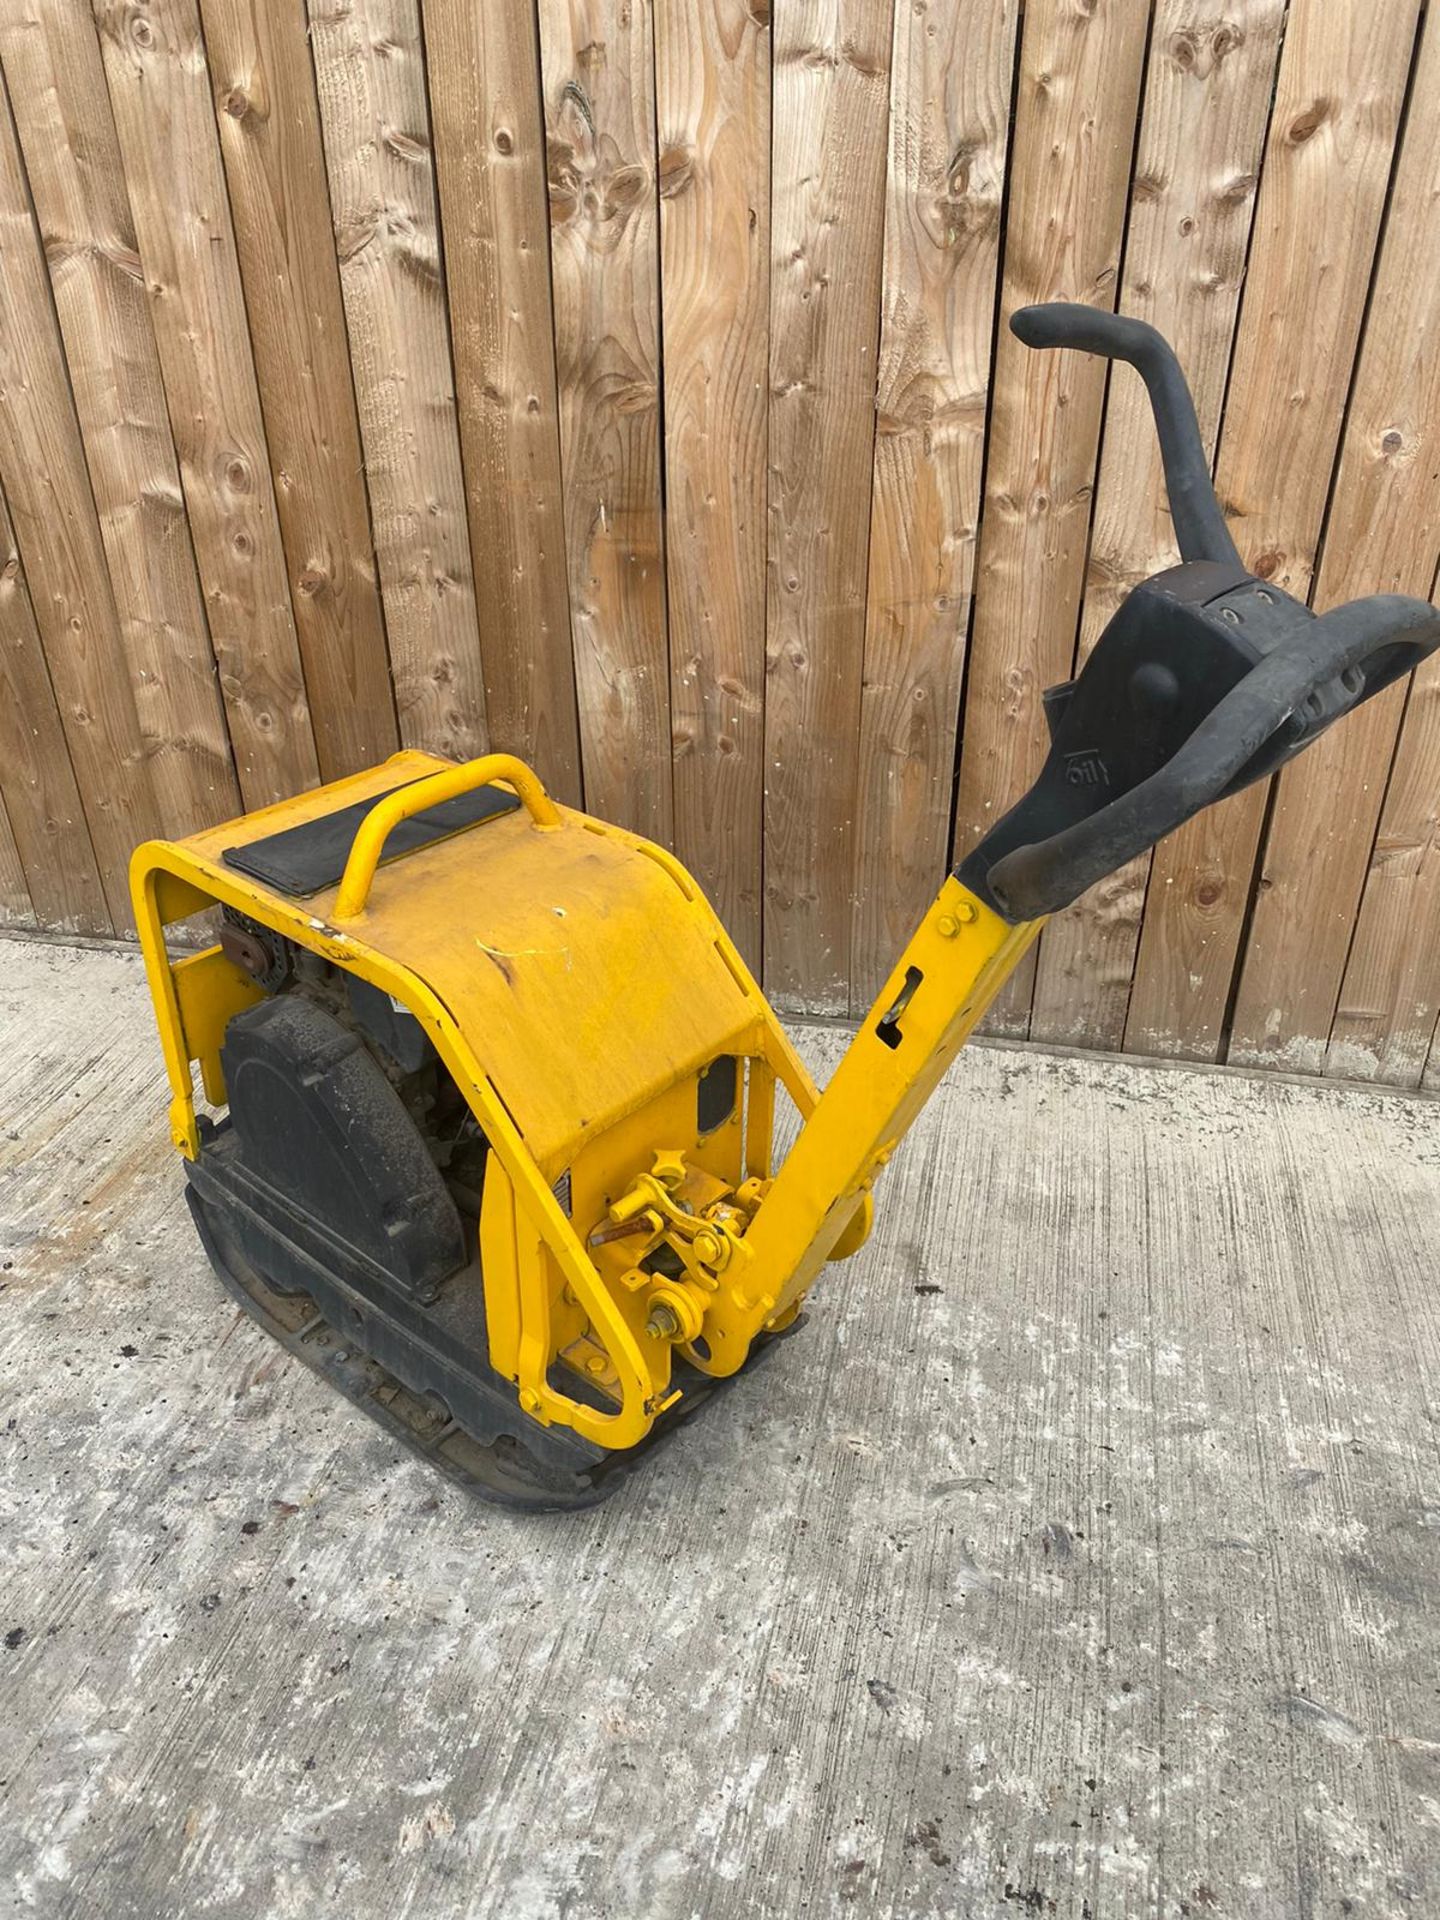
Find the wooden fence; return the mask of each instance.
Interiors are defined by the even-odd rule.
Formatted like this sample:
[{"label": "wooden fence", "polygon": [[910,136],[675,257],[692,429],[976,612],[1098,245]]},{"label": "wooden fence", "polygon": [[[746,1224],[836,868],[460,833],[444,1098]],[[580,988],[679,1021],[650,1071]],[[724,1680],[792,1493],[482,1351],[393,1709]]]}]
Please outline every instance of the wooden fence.
[{"label": "wooden fence", "polygon": [[[860,1011],[951,860],[1027,782],[1043,754],[1040,690],[1069,676],[1130,584],[1173,556],[1140,383],[1082,357],[1026,353],[1002,323],[1017,305],[1057,296],[1122,308],[1164,328],[1186,364],[1236,540],[1256,572],[1322,605],[1376,589],[1432,594],[1440,545],[1440,26],[1402,0],[912,0],[656,0],[175,0],[171,0],[2,0],[0,150],[0,909],[14,925],[128,932],[125,858],[140,837],[190,829],[416,744],[464,757],[493,744],[531,757],[559,795],[677,847],[785,1008]],[[1421,1083],[1440,1009],[1440,669],[1376,701],[1278,779],[1205,816],[1051,924],[996,1024],[1044,1040]]]}]

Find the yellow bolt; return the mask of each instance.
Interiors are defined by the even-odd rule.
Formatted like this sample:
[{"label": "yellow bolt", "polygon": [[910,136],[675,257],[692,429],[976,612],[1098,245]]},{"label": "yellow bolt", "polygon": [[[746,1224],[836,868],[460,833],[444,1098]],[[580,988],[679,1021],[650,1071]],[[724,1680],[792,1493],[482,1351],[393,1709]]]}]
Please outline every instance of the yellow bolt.
[{"label": "yellow bolt", "polygon": [[959,932],[959,922],[954,915],[947,913],[940,916],[936,926],[940,935],[947,939],[955,938]]},{"label": "yellow bolt", "polygon": [[518,1397],[521,1408],[528,1413],[535,1413],[540,1407],[540,1397],[534,1389],[527,1387],[521,1389]]},{"label": "yellow bolt", "polygon": [[969,901],[960,902],[956,909],[956,916],[962,924],[971,924],[978,918],[978,910],[974,903]]},{"label": "yellow bolt", "polygon": [[674,1339],[681,1331],[679,1318],[671,1305],[660,1299],[652,1304],[646,1322],[646,1332],[652,1339]]},{"label": "yellow bolt", "polygon": [[[693,1242],[693,1248],[697,1259],[705,1265],[720,1270],[729,1263],[729,1245],[723,1234],[711,1227],[696,1232]],[[702,1284],[706,1283],[702,1276]]]}]

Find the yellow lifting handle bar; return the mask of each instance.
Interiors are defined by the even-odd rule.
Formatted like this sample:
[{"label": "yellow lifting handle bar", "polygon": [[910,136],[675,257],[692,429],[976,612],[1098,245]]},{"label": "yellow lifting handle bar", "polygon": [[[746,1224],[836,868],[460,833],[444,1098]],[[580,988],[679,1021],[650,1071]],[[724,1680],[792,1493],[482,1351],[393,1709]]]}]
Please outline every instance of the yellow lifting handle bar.
[{"label": "yellow lifting handle bar", "polygon": [[334,904],[333,917],[337,920],[353,919],[363,914],[386,841],[396,827],[417,814],[500,780],[515,790],[538,828],[548,831],[561,825],[561,813],[532,769],[511,754],[490,754],[413,782],[382,798],[367,814],[353,841]]}]

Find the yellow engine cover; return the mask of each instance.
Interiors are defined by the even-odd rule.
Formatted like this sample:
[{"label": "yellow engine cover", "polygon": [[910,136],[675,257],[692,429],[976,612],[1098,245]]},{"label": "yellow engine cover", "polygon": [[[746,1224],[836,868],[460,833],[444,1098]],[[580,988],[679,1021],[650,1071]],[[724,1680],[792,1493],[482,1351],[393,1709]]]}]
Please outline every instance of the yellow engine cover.
[{"label": "yellow engine cover", "polygon": [[[191,1064],[198,1063],[211,1102],[224,1100],[219,1050],[227,1019],[256,998],[256,985],[215,947],[174,964],[166,953],[163,926],[221,902],[380,988],[423,1024],[492,1144],[480,1234],[493,1367],[516,1383],[522,1406],[535,1418],[566,1423],[607,1447],[641,1439],[670,1392],[671,1342],[646,1336],[651,1277],[637,1276],[622,1236],[592,1244],[611,1208],[663,1151],[684,1157],[691,1201],[768,1178],[774,1082],[779,1079],[806,1115],[815,1091],[739,955],[693,880],[670,854],[638,837],[546,800],[528,770],[498,755],[460,770],[433,756],[409,751],[363,773],[176,842],[149,842],[134,857],[135,902],[172,1085],[172,1131],[182,1152],[198,1151]],[[500,781],[528,794],[521,775],[544,804],[498,815],[379,865],[370,878],[291,898],[226,865],[226,852],[415,781],[428,789]],[[737,1060],[737,1099],[724,1121],[700,1131],[699,1076],[725,1056]],[[711,1356],[708,1339],[680,1347],[702,1369],[731,1373],[744,1353]],[[755,1305],[737,1291],[734,1316],[717,1297],[706,1326],[719,1339]],[[552,1384],[560,1359],[590,1388],[577,1399]]]}]

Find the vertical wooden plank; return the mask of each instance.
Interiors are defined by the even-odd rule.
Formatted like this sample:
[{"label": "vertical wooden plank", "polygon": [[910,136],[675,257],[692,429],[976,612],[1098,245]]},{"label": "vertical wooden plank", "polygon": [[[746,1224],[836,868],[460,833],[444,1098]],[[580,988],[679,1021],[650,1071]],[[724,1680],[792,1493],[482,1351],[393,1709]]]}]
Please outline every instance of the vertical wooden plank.
[{"label": "vertical wooden plank", "polygon": [[[1327,1073],[1412,1087],[1422,1080],[1440,1006],[1440,660],[1432,658],[1414,675],[1339,997],[1325,1064]],[[1439,577],[1429,589],[1433,599],[1440,590]]]},{"label": "vertical wooden plank", "polygon": [[[1245,268],[1260,159],[1279,52],[1285,0],[1241,0],[1218,15],[1208,0],[1163,0],[1155,13],[1134,173],[1120,309],[1159,328],[1172,343],[1188,376],[1207,450],[1214,452]],[[1142,382],[1127,369],[1110,379],[1081,622],[1079,659],[1082,664],[1113,614],[1136,583],[1177,560],[1153,420]],[[1046,927],[1039,951],[1030,1036],[1054,1042],[1116,1048],[1121,1046],[1150,864],[1148,855],[1104,881]]]},{"label": "vertical wooden plank", "polygon": [[8,102],[0,87],[0,482],[6,493],[114,927],[123,932],[133,928],[127,882],[128,857],[137,841],[163,830],[149,774],[149,748],[138,719],[46,272]]},{"label": "vertical wooden plank", "polygon": [[995,292],[1018,8],[985,0],[916,0],[895,7],[882,309],[860,741],[851,1011],[864,1012],[937,887],[947,863],[957,727],[971,602],[995,313]]},{"label": "vertical wooden plank", "polygon": [[[320,767],[326,779],[378,761],[394,750],[398,738],[371,539],[360,445],[303,0],[201,0],[204,36],[285,548],[297,606],[304,606],[298,624]],[[188,33],[192,0],[162,0],[178,31]]]},{"label": "vertical wooden plank", "polygon": [[1436,1026],[1421,1083],[1426,1090],[1431,1092],[1440,1091],[1440,1025]]},{"label": "vertical wooden plank", "polygon": [[655,19],[661,242],[668,583],[676,850],[698,878],[752,968],[760,967],[764,754],[766,455],[769,228],[770,40],[767,11],[748,0],[657,0]]},{"label": "vertical wooden plank", "polygon": [[425,0],[423,19],[459,416],[491,743],[528,759],[558,798],[577,805],[581,796],[579,741],[565,561],[550,281],[545,162],[534,0],[488,0],[484,12],[470,0]]},{"label": "vertical wooden plank", "polygon": [[[109,163],[123,167],[147,291],[189,521],[243,798],[248,806],[262,805],[316,783],[318,771],[232,235],[197,23],[184,5],[99,8],[97,18],[119,156]],[[52,18],[65,27],[56,79],[82,58],[74,12],[56,10]]]},{"label": "vertical wooden plank", "polygon": [[31,601],[5,501],[0,496],[0,794],[38,923],[55,931],[107,934],[113,930]]},{"label": "vertical wooden plank", "polygon": [[237,813],[239,796],[208,629],[201,601],[156,350],[97,41],[89,15],[55,0],[27,0],[0,18],[0,47],[37,219],[44,239],[60,329],[140,723],[152,748],[149,772],[167,829],[183,834]]},{"label": "vertical wooden plank", "polygon": [[607,819],[668,844],[673,822],[664,546],[660,498],[658,272],[652,25],[649,0],[539,0],[541,56],[545,103],[556,356],[570,602],[587,806]]},{"label": "vertical wooden plank", "polygon": [[[1440,276],[1433,271],[1433,244],[1440,201],[1440,31],[1432,20],[1424,31],[1326,532],[1314,601],[1322,608],[1377,591],[1426,596],[1440,560]],[[1233,1020],[1229,1059],[1322,1072],[1406,696],[1398,687],[1368,704],[1280,774]]]},{"label": "vertical wooden plank", "polygon": [[858,753],[889,109],[892,7],[853,0],[791,0],[774,24],[765,849],[765,949],[767,986],[780,1007],[844,1014],[849,1006]]},{"label": "vertical wooden plank", "polygon": [[326,147],[331,199],[400,731],[404,743],[464,760],[486,749],[484,694],[442,271],[420,25],[415,0],[310,0],[311,43]]},{"label": "vertical wooden plank", "polygon": [[[1008,331],[1008,316],[1019,306],[1056,298],[1113,306],[1146,39],[1147,7],[1138,0],[1102,0],[1082,8],[1061,0],[1038,0],[1026,10],[1022,38],[1002,297],[1003,323],[997,344],[990,441],[954,849],[962,858],[1035,777],[1048,745],[1041,700],[1044,687],[1068,678],[1072,667],[1105,378],[1104,364],[1088,356],[1029,351]],[[1023,968],[991,1014],[990,1029],[1023,1033],[1028,1026],[1034,964]]]},{"label": "vertical wooden plank", "polygon": [[[1328,0],[1296,0],[1290,11],[1264,165],[1217,474],[1217,487],[1243,558],[1256,573],[1303,599],[1308,594],[1378,234],[1415,33],[1417,6],[1408,0],[1371,12]],[[1130,1050],[1203,1059],[1217,1058],[1268,792],[1264,783],[1199,816],[1156,851],[1125,1036]]]},{"label": "vertical wooden plank", "polygon": [[17,844],[3,800],[0,795],[0,925],[20,929],[34,928],[37,922]]}]

